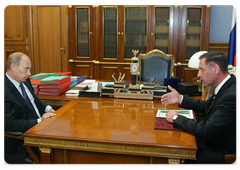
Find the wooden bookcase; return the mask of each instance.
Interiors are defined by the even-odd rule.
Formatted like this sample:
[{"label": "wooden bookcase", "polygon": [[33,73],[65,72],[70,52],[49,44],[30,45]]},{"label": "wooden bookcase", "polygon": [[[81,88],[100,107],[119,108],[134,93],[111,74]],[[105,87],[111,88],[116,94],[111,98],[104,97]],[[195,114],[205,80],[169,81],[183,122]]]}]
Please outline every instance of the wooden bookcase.
[{"label": "wooden bookcase", "polygon": [[[192,54],[200,50],[208,50],[209,42],[210,16],[211,6],[179,6],[175,5],[165,6],[126,6],[122,5],[116,6],[81,5],[73,6],[62,6],[56,5],[54,6],[8,6],[5,10],[4,40],[5,48],[5,59],[11,52],[18,51],[22,51],[29,55],[33,62],[32,74],[36,74],[40,72],[61,71],[71,71],[73,75],[84,76],[96,79],[112,80],[111,76],[114,71],[117,75],[121,72],[126,74],[125,80],[131,80],[130,66],[132,54],[132,49],[138,49],[142,54],[154,49],[158,49],[175,57],[175,61],[174,76],[181,77],[181,81],[189,81],[196,76],[197,70],[187,68],[188,61]],[[49,67],[50,64],[58,67]]]}]

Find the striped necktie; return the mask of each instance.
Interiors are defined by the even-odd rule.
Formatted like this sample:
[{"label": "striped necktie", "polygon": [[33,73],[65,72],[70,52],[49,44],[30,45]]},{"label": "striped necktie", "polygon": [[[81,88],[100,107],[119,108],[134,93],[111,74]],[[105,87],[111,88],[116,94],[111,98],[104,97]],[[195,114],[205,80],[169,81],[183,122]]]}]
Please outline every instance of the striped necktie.
[{"label": "striped necktie", "polygon": [[37,116],[37,114],[28,96],[27,95],[27,94],[24,87],[22,83],[20,83],[20,87],[22,91],[23,97],[26,102],[31,110],[35,113],[36,117],[36,118],[40,118]]}]

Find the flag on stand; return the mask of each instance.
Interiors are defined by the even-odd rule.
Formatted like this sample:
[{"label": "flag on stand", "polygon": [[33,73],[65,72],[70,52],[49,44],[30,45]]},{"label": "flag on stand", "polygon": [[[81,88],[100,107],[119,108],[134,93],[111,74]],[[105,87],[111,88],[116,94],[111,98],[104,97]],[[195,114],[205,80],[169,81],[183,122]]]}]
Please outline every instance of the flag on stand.
[{"label": "flag on stand", "polygon": [[233,6],[232,20],[231,29],[229,40],[229,45],[228,60],[228,64],[233,66],[236,67],[236,10]]}]

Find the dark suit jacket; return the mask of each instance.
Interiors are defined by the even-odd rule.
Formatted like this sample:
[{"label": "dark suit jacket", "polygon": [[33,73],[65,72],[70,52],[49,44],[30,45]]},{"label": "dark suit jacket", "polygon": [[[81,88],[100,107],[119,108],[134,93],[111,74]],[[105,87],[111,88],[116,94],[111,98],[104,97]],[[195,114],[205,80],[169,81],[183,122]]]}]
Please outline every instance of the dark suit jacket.
[{"label": "dark suit jacket", "polygon": [[[37,124],[37,120],[35,116],[35,113],[30,109],[25,101],[22,96],[12,83],[7,77],[5,74],[4,101],[4,127],[6,131],[19,131],[24,132],[36,124]],[[24,160],[27,153],[27,152],[24,145],[23,147],[23,141],[14,139],[11,139],[7,137],[5,137],[5,161],[9,163],[22,163]],[[27,79],[24,83],[28,88],[32,94],[35,100],[35,102],[41,116],[44,114],[45,109],[47,105],[39,100],[39,98],[35,95],[29,79]]]},{"label": "dark suit jacket", "polygon": [[[199,162],[212,163],[219,163],[224,160],[223,158],[225,154],[236,154],[236,77],[231,74],[231,78],[222,86],[213,102],[211,104],[211,97],[208,101],[197,100],[192,98],[184,97],[181,105],[178,106],[188,109],[193,109],[194,112],[199,113],[203,113],[205,116],[205,121],[198,122],[184,117],[180,116],[173,122],[174,127],[179,128],[195,136],[197,140],[202,140],[204,143],[203,154],[197,158]],[[197,156],[201,154],[198,152]],[[200,151],[200,146],[198,146]]]}]

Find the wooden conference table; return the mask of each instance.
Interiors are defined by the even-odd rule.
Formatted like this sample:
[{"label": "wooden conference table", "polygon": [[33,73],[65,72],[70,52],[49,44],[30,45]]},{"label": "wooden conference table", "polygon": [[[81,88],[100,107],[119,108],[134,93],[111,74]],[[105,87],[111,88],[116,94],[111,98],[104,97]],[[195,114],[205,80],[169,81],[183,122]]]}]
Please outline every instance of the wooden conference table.
[{"label": "wooden conference table", "polygon": [[[154,127],[156,114],[158,109],[179,109],[177,105],[169,105],[165,108],[159,100],[135,100],[125,99],[103,98],[95,98],[73,97],[72,100],[56,111],[56,116],[45,120],[30,129],[24,133],[24,144],[32,157],[36,163],[82,163],[86,164],[95,163],[97,164],[102,163],[108,164],[109,163],[126,163],[130,164],[135,163],[183,163],[185,159],[196,159],[196,153],[197,149],[195,137],[183,131],[165,130],[155,130]],[[39,147],[40,153],[40,158],[32,151],[31,146]],[[58,101],[62,100],[61,96],[52,100]],[[65,97],[64,101],[69,101]]]}]

